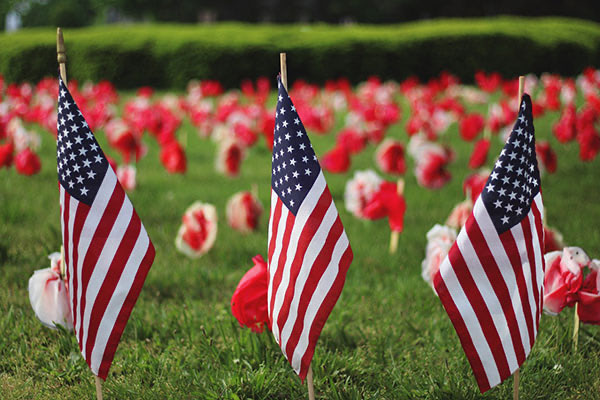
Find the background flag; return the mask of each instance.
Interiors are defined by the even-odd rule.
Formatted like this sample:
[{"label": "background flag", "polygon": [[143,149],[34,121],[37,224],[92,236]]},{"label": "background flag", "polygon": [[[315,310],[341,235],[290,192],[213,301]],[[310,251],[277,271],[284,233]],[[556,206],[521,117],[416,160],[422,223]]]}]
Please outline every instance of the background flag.
[{"label": "background flag", "polygon": [[121,336],[154,258],[155,250],[137,214],[63,81],[59,78],[59,91],[57,133],[57,158],[61,213],[61,221],[68,288],[72,309],[74,329],[82,355],[93,372],[102,379],[106,378]]},{"label": "background flag", "polygon": [[278,80],[278,97],[272,162],[271,201],[268,241],[268,310],[271,329],[276,340],[292,367],[303,381],[306,376],[320,333],[342,290],[347,270],[353,257],[349,242],[309,139],[292,102],[283,84]]},{"label": "background flag", "polygon": [[453,324],[476,377],[480,390],[484,392],[503,381],[519,368],[531,350],[537,334],[542,306],[542,289],[544,272],[543,243],[543,207],[540,189],[540,178],[536,156],[531,99],[526,93],[521,100],[519,116],[480,197],[476,201],[471,215],[462,229],[434,279],[434,286]]}]

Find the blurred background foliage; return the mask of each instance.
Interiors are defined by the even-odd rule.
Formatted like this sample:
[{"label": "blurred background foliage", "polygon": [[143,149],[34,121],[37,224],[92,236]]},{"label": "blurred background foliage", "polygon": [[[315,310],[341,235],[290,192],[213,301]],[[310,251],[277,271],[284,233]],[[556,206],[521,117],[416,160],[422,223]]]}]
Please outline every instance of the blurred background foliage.
[{"label": "blurred background foliage", "polygon": [[291,23],[289,22],[366,23],[373,24],[402,22],[445,17],[481,17],[501,15],[540,16],[565,16],[600,21],[600,8],[597,0],[580,0],[576,2],[565,0],[515,0],[493,1],[460,0],[456,1],[434,0],[379,0],[375,2],[364,0],[260,0],[256,1],[238,0],[182,0],[174,2],[169,0],[1,0],[0,5],[0,28],[4,29],[8,13],[19,20],[22,27],[56,26],[75,27],[121,22],[167,22],[188,23],[225,21]]}]

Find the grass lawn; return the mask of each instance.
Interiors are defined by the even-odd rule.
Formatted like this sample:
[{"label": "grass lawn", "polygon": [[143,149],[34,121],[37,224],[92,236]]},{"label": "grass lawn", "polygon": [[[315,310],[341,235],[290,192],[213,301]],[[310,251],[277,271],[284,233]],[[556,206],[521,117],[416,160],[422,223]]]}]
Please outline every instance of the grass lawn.
[{"label": "grass lawn", "polygon": [[[266,256],[271,154],[262,141],[250,151],[239,177],[231,180],[214,172],[215,143],[197,136],[187,120],[178,135],[188,130],[188,172],[184,175],[169,175],[158,162],[158,145],[148,137],[149,153],[138,165],[138,187],[130,196],[156,248],[156,258],[121,341],[104,388],[105,399],[195,398],[206,399],[307,399],[307,393],[268,331],[258,335],[240,327],[230,311],[230,298],[240,278],[252,264],[251,258],[259,252]],[[453,180],[441,190],[431,191],[417,186],[410,159],[405,192],[408,209],[397,255],[388,255],[389,231],[386,221],[364,222],[347,213],[342,200],[345,184],[355,171],[374,167],[372,146],[353,158],[352,168],[347,174],[325,174],[355,254],[342,295],[323,330],[312,362],[318,399],[475,399],[506,399],[512,396],[512,378],[481,396],[454,329],[438,298],[420,276],[426,241],[425,234],[435,223],[443,223],[454,205],[463,199],[461,187],[472,145],[460,141],[455,123],[446,134],[458,154],[451,166]],[[27,294],[28,280],[34,270],[50,266],[46,255],[60,249],[61,240],[54,140],[46,131],[42,135],[42,172],[32,177],[18,176],[14,170],[0,169],[0,399],[79,399],[95,397],[93,377],[78,351],[74,335],[47,329],[35,318]],[[559,317],[542,316],[537,342],[521,371],[521,395],[523,399],[593,399],[600,394],[600,327],[581,326],[578,353],[572,351],[573,309],[566,309]],[[579,162],[577,144],[559,145],[550,132],[558,113],[552,113],[535,120],[537,139],[549,139],[559,156],[557,173],[541,177],[548,224],[562,232],[567,243],[582,247],[593,258],[600,258],[600,158],[588,163]],[[191,260],[176,251],[174,241],[184,210],[196,199],[216,205],[219,215],[219,229],[214,249],[198,260]],[[252,183],[257,183],[265,211],[259,231],[245,236],[226,226],[225,202],[237,191],[250,189]],[[318,156],[333,147],[334,135],[311,136]],[[404,127],[409,107],[403,102],[404,119],[390,129],[388,135],[408,142]],[[495,159],[502,145],[496,137],[491,153]],[[104,135],[99,135],[101,144],[107,149]]]}]

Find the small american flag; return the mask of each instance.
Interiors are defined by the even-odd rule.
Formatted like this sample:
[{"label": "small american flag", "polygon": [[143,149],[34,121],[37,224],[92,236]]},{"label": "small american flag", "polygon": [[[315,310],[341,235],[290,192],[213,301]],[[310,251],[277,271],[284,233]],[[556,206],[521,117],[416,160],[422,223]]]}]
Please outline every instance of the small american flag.
[{"label": "small american flag", "polygon": [[434,278],[434,286],[456,330],[482,393],[500,383],[518,369],[528,356],[537,335],[542,305],[542,290],[545,265],[542,250],[544,246],[543,225],[543,209],[540,177],[536,156],[531,99],[526,93],[521,100],[518,119],[472,212]]},{"label": "small american flag", "polygon": [[57,124],[57,164],[60,198],[62,230],[68,288],[72,310],[75,334],[82,354],[93,373],[102,379],[106,378],[121,336],[154,258],[155,250],[137,214],[63,81],[60,79]]},{"label": "small american flag", "polygon": [[292,367],[302,380],[306,377],[320,333],[342,290],[346,274],[353,257],[349,242],[306,131],[284,86],[279,79],[272,162],[271,203],[268,237],[268,312],[273,335]]}]

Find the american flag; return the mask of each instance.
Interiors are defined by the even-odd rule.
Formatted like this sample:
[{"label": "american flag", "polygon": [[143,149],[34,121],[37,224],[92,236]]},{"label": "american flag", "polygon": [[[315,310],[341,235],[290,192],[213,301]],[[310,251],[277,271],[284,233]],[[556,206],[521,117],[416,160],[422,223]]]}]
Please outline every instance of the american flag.
[{"label": "american flag", "polygon": [[118,181],[116,176],[63,81],[59,78],[59,94],[57,124],[57,164],[60,198],[62,230],[68,288],[72,310],[75,334],[82,354],[93,373],[102,379],[106,378],[121,336],[154,258],[155,250],[136,212]]},{"label": "american flag", "polygon": [[292,367],[302,380],[306,377],[320,333],[342,290],[347,270],[353,258],[353,253],[316,156],[303,125],[283,84],[279,79],[272,162],[271,205],[268,235],[268,311],[271,329],[276,340]]},{"label": "american flag", "polygon": [[541,184],[536,155],[531,99],[526,93],[521,100],[518,119],[472,212],[434,278],[434,286],[456,330],[482,393],[500,383],[518,369],[528,356],[537,335],[542,305],[542,290],[545,265],[542,251],[544,244]]}]

